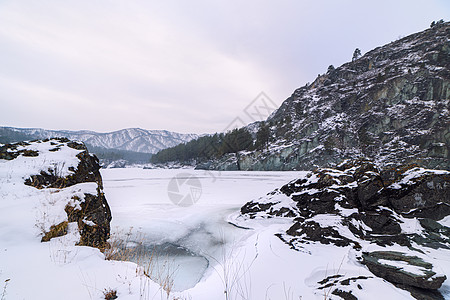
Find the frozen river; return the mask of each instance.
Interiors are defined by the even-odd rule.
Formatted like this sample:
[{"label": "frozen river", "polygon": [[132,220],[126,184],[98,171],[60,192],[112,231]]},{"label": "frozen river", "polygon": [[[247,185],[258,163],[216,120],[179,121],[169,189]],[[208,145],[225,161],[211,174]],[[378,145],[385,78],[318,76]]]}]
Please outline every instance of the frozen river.
[{"label": "frozen river", "polygon": [[161,278],[161,273],[170,274],[174,281],[174,290],[182,290],[193,287],[202,277],[210,264],[216,263],[219,259],[220,251],[244,238],[249,232],[226,223],[227,215],[239,210],[242,205],[251,200],[262,196],[296,177],[300,172],[247,172],[241,171],[225,172],[184,169],[162,169],[154,170],[134,168],[101,170],[106,197],[111,207],[113,218],[111,225],[113,235],[125,237],[131,230],[133,238],[138,236],[144,251],[157,253],[153,259],[155,271]]}]

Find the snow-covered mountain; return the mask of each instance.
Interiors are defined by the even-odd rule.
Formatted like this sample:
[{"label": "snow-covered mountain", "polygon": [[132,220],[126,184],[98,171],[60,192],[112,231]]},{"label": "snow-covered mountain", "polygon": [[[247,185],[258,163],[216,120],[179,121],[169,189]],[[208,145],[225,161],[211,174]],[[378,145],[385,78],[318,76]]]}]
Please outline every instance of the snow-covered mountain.
[{"label": "snow-covered mountain", "polygon": [[[239,165],[242,170],[301,170],[337,164],[346,159],[366,157],[383,164],[400,163],[415,163],[428,168],[450,169],[450,22],[446,22],[372,50],[361,57],[337,67],[330,66],[325,74],[318,76],[313,82],[295,90],[291,96],[283,102],[280,108],[266,120],[265,124],[269,125],[272,137],[266,149],[249,151],[239,154]],[[226,170],[236,168],[236,159],[223,157],[216,161],[204,163],[201,167],[208,169]]]},{"label": "snow-covered mountain", "polygon": [[194,138],[199,137],[195,134],[184,134],[166,131],[167,130],[148,130],[137,128],[129,128],[111,132],[103,133],[88,131],[49,130],[37,128],[26,128],[0,127],[0,136],[8,142],[13,142],[28,139],[42,139],[54,137],[65,137],[74,140],[84,141],[88,146],[100,148],[122,150],[145,153],[155,153],[162,149],[175,146],[181,143],[187,142]]}]

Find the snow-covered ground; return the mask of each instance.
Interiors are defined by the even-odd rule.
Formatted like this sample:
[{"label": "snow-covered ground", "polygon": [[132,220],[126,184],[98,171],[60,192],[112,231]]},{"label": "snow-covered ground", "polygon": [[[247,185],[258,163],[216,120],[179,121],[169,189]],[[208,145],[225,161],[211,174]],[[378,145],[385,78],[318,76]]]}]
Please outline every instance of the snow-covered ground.
[{"label": "snow-covered ground", "polygon": [[[4,300],[27,299],[104,299],[104,289],[117,290],[118,299],[319,299],[341,299],[331,293],[331,286],[320,290],[319,282],[326,277],[338,274],[348,277],[367,276],[360,283],[362,290],[355,287],[354,294],[360,299],[377,299],[382,295],[390,299],[413,299],[409,294],[374,276],[356,260],[356,254],[352,248],[318,244],[305,245],[302,251],[295,251],[273,234],[285,231],[292,223],[287,219],[264,219],[241,222],[236,218],[240,207],[248,201],[260,197],[300,175],[304,172],[214,172],[195,170],[146,170],[134,168],[101,170],[105,194],[112,211],[112,236],[142,243],[142,247],[157,251],[157,269],[168,270],[176,283],[170,296],[156,283],[147,280],[138,266],[131,262],[108,261],[99,250],[88,247],[73,246],[78,237],[76,230],[69,230],[69,235],[40,243],[39,220],[61,202],[67,201],[63,194],[71,194],[88,187],[76,185],[58,192],[53,189],[38,190],[23,184],[23,167],[36,158],[20,157],[12,161],[0,161],[0,298]],[[424,255],[439,263],[435,267],[450,277],[450,251],[429,249]],[[450,285],[446,282],[440,290],[450,300]],[[363,245],[367,251],[386,249],[377,246]],[[448,217],[440,223],[450,224]]]},{"label": "snow-covered ground", "polygon": [[[293,251],[274,234],[286,231],[292,223],[285,218],[252,220],[248,222],[242,222],[237,218],[240,207],[248,201],[262,196],[292,179],[303,176],[305,172],[216,172],[196,170],[185,170],[106,169],[102,171],[106,195],[113,211],[112,232],[119,235],[125,233],[132,227],[148,245],[157,244],[180,246],[193,256],[173,252],[161,253],[165,258],[160,261],[170,264],[175,284],[176,295],[184,299],[232,299],[342,299],[330,293],[342,283],[336,282],[336,287],[319,288],[327,285],[318,283],[328,276],[339,275],[345,278],[367,277],[355,284],[352,293],[360,299],[378,299],[380,295],[385,295],[391,299],[413,299],[410,294],[375,276],[357,260],[358,253],[351,247],[340,247],[318,244],[305,245],[302,251]],[[450,277],[450,251],[429,249],[423,256],[436,262],[437,271]],[[180,178],[179,189],[176,193],[187,195],[191,193],[195,203],[187,207],[175,205],[169,194],[173,192],[172,178]],[[367,243],[363,245],[364,251],[388,250],[406,251],[401,247],[392,246],[388,249]],[[450,285],[445,282],[440,291],[449,299]],[[448,226],[450,218],[440,222]],[[202,257],[208,261],[208,266],[203,263]],[[325,218],[322,222],[333,222]],[[190,190],[185,187],[195,188]]]},{"label": "snow-covered ground", "polygon": [[[53,239],[49,242],[41,243],[42,234],[50,229],[49,227],[68,219],[64,209],[73,196],[80,196],[84,193],[96,193],[96,183],[81,183],[62,189],[51,188],[47,189],[38,189],[24,184],[25,179],[34,174],[51,169],[59,175],[64,176],[70,173],[70,167],[76,167],[79,161],[75,156],[82,151],[73,149],[61,142],[59,151],[54,151],[56,143],[50,141],[28,145],[27,150],[37,151],[38,156],[20,156],[12,160],[0,160],[0,300],[45,299],[104,299],[104,289],[116,289],[121,295],[121,299],[139,299],[140,295],[148,292],[162,294],[158,285],[147,280],[144,276],[140,276],[135,264],[128,262],[105,261],[105,256],[95,248],[74,245],[80,237],[76,223],[69,223],[67,235]],[[17,150],[26,149],[19,145]]]}]

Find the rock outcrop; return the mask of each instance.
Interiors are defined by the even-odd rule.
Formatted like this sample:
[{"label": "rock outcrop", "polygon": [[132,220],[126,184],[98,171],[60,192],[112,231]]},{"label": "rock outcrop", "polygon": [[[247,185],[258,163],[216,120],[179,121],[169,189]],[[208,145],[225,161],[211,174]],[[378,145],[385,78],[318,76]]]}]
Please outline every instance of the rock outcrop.
[{"label": "rock outcrop", "polygon": [[414,298],[424,300],[439,300],[444,299],[440,293],[436,290],[441,287],[445,280],[447,279],[445,275],[439,274],[433,269],[433,265],[416,256],[411,256],[402,252],[388,251],[377,251],[369,253],[362,253],[363,262],[373,274],[386,280],[403,289],[409,291]]},{"label": "rock outcrop", "polygon": [[[302,251],[307,245],[317,243],[339,247],[351,247],[357,251],[364,251],[362,244],[369,244],[385,247],[402,247],[418,256],[424,252],[416,248],[450,249],[450,229],[438,222],[450,214],[450,172],[442,170],[429,170],[413,165],[382,168],[370,161],[365,160],[345,161],[335,169],[320,169],[308,172],[300,178],[289,183],[261,198],[247,203],[241,209],[241,214],[236,220],[243,226],[253,219],[283,218],[292,220],[292,225],[284,232],[276,235],[294,250]],[[414,255],[384,252],[362,253],[360,258],[374,274],[392,282],[416,294],[434,295],[439,292],[420,291],[440,288],[445,278],[434,273],[433,267]],[[377,263],[381,260],[393,260],[392,267]],[[392,274],[403,264],[407,269],[401,274]],[[413,268],[418,272],[409,274],[407,270]]]},{"label": "rock outcrop", "polygon": [[434,271],[431,263],[426,262],[421,258],[414,256],[410,256],[404,253],[388,251],[376,251],[369,253],[363,253],[363,262],[369,269],[372,273],[391,282],[419,288],[435,290],[441,287],[442,283],[446,280],[446,275],[439,275]]},{"label": "rock outcrop", "polygon": [[[450,115],[449,111],[450,91],[450,23],[448,22],[406,37],[370,51],[360,58],[336,68],[330,68],[327,73],[319,76],[313,83],[297,89],[265,123],[269,125],[272,136],[267,149],[243,152],[238,156],[240,170],[309,170],[313,168],[334,166],[346,159],[365,157],[385,165],[414,163],[426,168],[450,170]],[[236,160],[226,156],[217,160],[199,164],[199,168],[223,170],[236,168]],[[252,124],[249,130],[258,126]]]},{"label": "rock outcrop", "polygon": [[94,183],[95,188],[90,187],[86,192],[81,187],[79,192],[67,199],[65,207],[66,219],[58,224],[52,224],[42,237],[42,241],[47,241],[55,237],[67,234],[68,223],[74,222],[77,224],[80,236],[79,245],[91,246],[101,248],[106,246],[110,231],[111,212],[103,192],[102,178],[99,171],[100,167],[97,157],[90,154],[84,144],[63,138],[8,144],[4,145],[0,148],[0,159],[11,160],[18,159],[21,155],[39,158],[40,154],[46,157],[33,164],[39,167],[29,171],[38,173],[32,174],[25,178],[24,184],[40,189],[56,189],[55,192],[86,183]]},{"label": "rock outcrop", "polygon": [[100,167],[98,158],[94,155],[90,155],[84,143],[71,141],[67,139],[62,138],[55,140],[60,143],[58,145],[54,142],[56,146],[48,151],[54,152],[58,151],[61,147],[65,145],[70,148],[82,151],[75,156],[79,159],[79,162],[77,168],[69,167],[70,174],[66,176],[60,176],[62,175],[57,173],[59,172],[58,168],[49,168],[40,172],[40,174],[32,175],[25,180],[25,184],[35,187],[39,189],[46,188],[63,188],[75,185],[76,184],[86,182],[96,182],[101,190],[103,188],[101,176],[99,171]]}]

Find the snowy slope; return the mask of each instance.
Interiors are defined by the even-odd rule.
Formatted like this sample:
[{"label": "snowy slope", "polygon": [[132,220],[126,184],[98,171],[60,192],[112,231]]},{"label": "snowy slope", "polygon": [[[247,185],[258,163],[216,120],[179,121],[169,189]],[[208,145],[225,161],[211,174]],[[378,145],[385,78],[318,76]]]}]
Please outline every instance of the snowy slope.
[{"label": "snowy slope", "polygon": [[[428,170],[419,168],[380,170],[371,163],[365,162],[360,165],[348,163],[337,169],[321,169],[303,174],[297,179],[270,193],[243,206],[240,212],[228,219],[238,226],[271,232],[284,242],[289,249],[299,255],[291,261],[303,260],[303,273],[295,278],[304,282],[317,296],[332,292],[337,299],[371,299],[368,294],[377,290],[390,299],[439,299],[450,299],[450,238],[449,181],[450,171]],[[414,265],[411,257],[424,260],[435,274],[427,273],[422,263]],[[383,257],[375,268],[367,261],[376,254]],[[419,276],[428,275],[419,292],[416,288]],[[399,273],[415,274],[413,284]],[[431,288],[430,282],[440,276],[440,283]],[[284,226],[273,227],[277,222]],[[408,290],[412,294],[404,293],[402,289]]]},{"label": "snowy slope", "polygon": [[45,188],[39,189],[32,186],[25,185],[24,181],[32,175],[52,171],[62,177],[73,174],[73,170],[77,168],[80,161],[76,156],[83,151],[66,146],[68,143],[52,140],[45,142],[24,144],[15,148],[22,153],[16,158],[0,159],[0,298],[9,300],[22,299],[104,299],[103,290],[108,289],[116,289],[121,299],[150,299],[150,294],[160,294],[161,288],[142,274],[142,270],[134,263],[106,261],[104,256],[98,249],[84,246],[75,246],[80,240],[80,233],[76,222],[69,222],[66,235],[52,238],[49,242],[40,242],[44,232],[48,232],[51,226],[67,220],[65,207],[72,202],[75,195],[81,201],[86,194],[96,195],[99,187],[96,182],[79,183],[65,188]]}]

